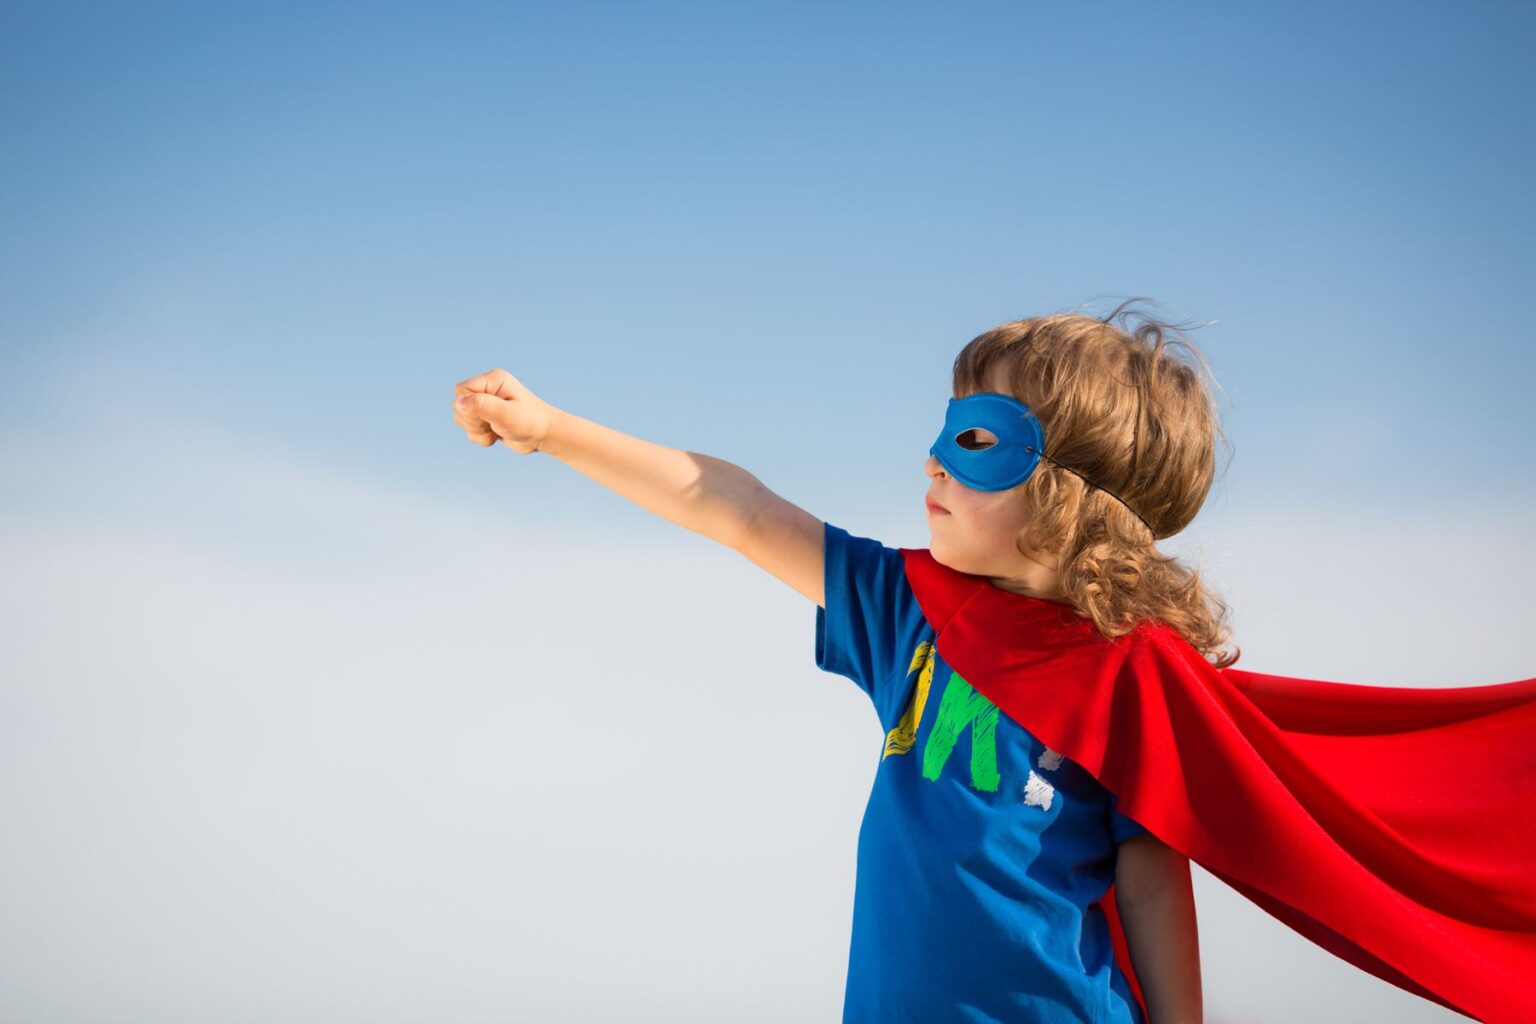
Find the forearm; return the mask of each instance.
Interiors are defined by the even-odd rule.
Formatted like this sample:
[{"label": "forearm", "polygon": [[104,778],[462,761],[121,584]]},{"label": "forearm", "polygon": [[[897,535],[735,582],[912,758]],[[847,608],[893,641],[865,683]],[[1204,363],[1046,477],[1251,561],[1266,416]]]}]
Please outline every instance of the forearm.
[{"label": "forearm", "polygon": [[763,485],[752,473],[728,461],[647,441],[558,409],[538,450],[553,456],[595,481],[665,519],[733,548],[751,517],[751,509]]},{"label": "forearm", "polygon": [[1149,1024],[1202,1024],[1203,1014],[1197,923],[1194,899],[1186,873],[1182,884],[1172,884],[1140,898],[1130,900],[1118,892],[1116,908],[1121,919],[1135,972],[1147,1005]]}]

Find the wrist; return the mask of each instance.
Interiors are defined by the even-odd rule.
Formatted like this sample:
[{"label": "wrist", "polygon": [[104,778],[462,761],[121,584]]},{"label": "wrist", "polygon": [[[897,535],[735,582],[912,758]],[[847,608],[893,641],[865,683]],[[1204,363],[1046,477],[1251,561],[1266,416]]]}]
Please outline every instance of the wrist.
[{"label": "wrist", "polygon": [[562,452],[577,417],[559,408],[551,406],[542,432],[535,446],[535,450],[558,458],[562,457]]}]

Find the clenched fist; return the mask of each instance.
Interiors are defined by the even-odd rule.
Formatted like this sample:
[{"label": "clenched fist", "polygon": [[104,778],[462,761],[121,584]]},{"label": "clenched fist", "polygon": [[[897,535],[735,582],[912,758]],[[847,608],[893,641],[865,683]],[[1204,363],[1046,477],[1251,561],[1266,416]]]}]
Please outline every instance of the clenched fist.
[{"label": "clenched fist", "polygon": [[507,448],[522,454],[538,451],[558,410],[541,399],[504,369],[496,369],[463,381],[454,386],[454,419],[467,433],[469,440],[481,446],[490,446],[500,439]]}]

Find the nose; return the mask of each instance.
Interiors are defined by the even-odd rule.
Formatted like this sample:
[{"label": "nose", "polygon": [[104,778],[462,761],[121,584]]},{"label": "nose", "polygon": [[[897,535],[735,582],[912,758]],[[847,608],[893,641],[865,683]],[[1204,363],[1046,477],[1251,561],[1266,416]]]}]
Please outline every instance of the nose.
[{"label": "nose", "polygon": [[945,471],[942,465],[935,456],[930,453],[924,464],[924,471],[931,478],[944,474]]}]

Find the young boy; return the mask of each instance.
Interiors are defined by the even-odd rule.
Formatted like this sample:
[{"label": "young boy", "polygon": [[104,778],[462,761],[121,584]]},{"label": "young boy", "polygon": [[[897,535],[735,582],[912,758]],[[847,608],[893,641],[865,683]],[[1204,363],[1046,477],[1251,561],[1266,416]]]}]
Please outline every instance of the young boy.
[{"label": "young boy", "polygon": [[[1308,939],[1391,984],[1482,1020],[1536,1021],[1536,820],[1527,803],[1536,786],[1536,681],[1450,689],[1373,688],[1233,670],[1220,603],[1192,571],[1154,546],[1194,520],[1214,477],[1215,412],[1209,391],[1154,321],[1128,332],[1107,319],[1067,313],[1006,323],[973,338],[956,360],[947,417],[927,460],[929,549],[894,549],[816,519],[731,463],[646,442],[549,406],[504,369],[456,385],[455,417],[474,443],[549,454],[657,514],[739,551],[816,603],[816,664],[853,680],[869,695],[887,731],[861,832],[844,1022],[1189,1023],[1203,1018],[1191,859]],[[1457,766],[1462,784],[1453,795],[1425,774],[1439,765]]]}]

